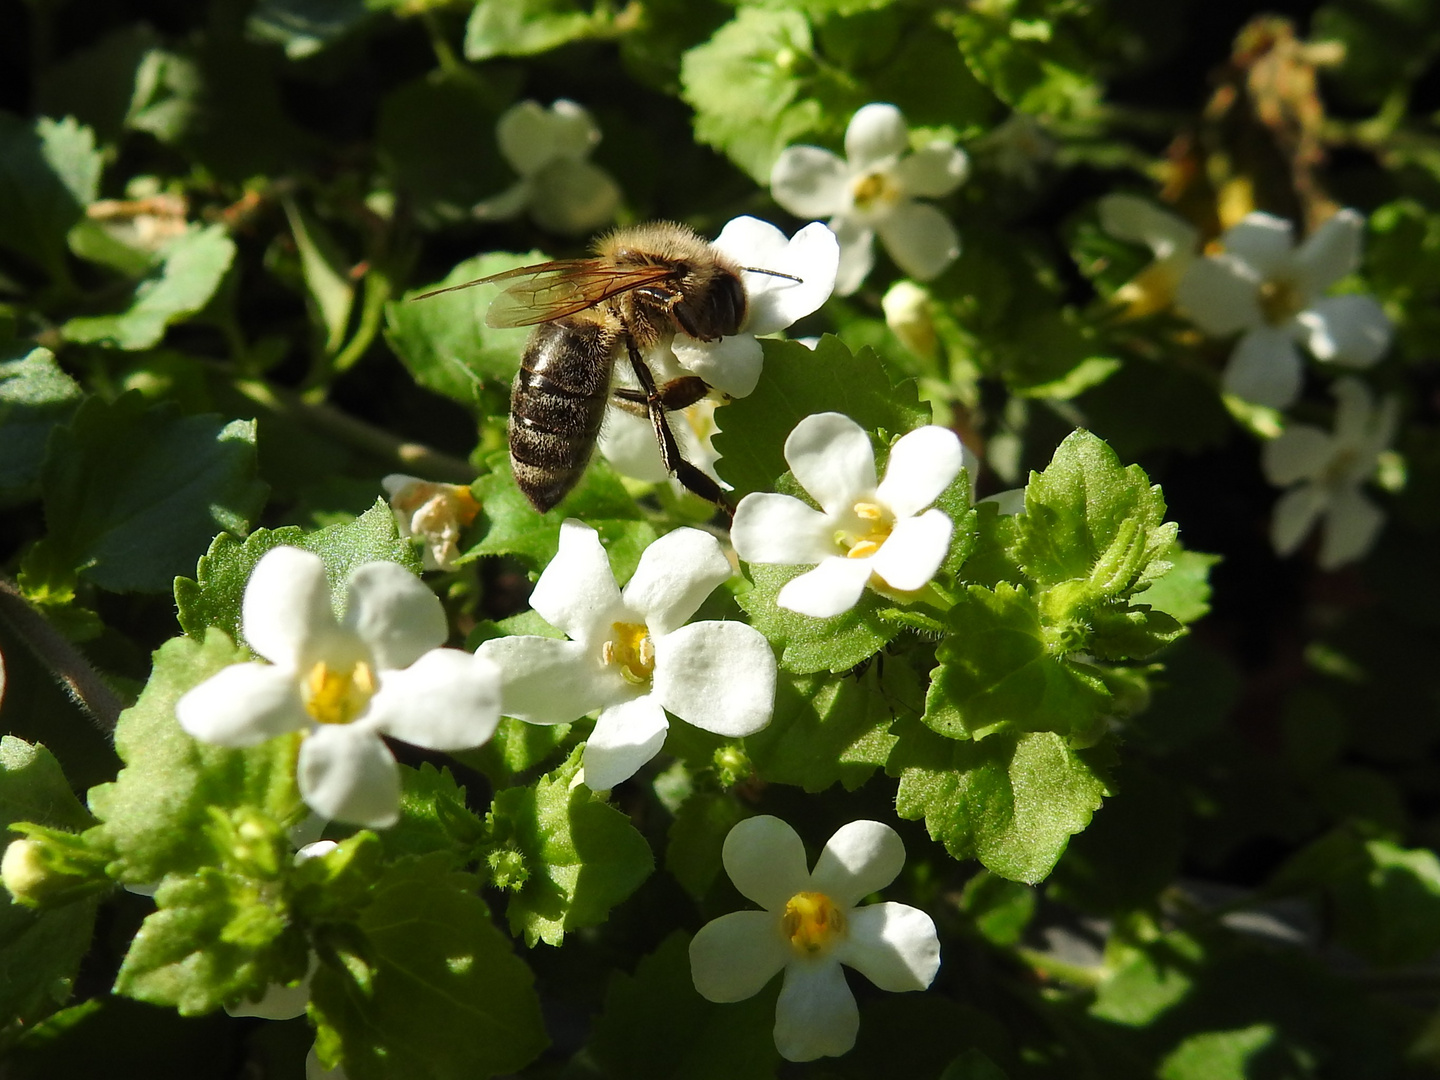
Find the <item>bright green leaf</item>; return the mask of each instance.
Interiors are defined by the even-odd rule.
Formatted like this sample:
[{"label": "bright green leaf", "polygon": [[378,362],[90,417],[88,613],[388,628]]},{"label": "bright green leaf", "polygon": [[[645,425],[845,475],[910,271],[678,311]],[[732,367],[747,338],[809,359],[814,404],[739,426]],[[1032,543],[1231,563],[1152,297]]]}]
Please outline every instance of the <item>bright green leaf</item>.
[{"label": "bright green leaf", "polygon": [[0,245],[41,265],[54,282],[69,280],[65,262],[67,232],[97,195],[102,163],[92,131],[68,117],[58,121],[42,117],[32,124],[0,111]]},{"label": "bright green leaf", "polygon": [[731,828],[747,815],[742,806],[729,793],[713,792],[697,792],[682,803],[668,831],[665,858],[666,869],[692,897],[698,900],[704,897],[722,868],[722,849],[724,840]]}]

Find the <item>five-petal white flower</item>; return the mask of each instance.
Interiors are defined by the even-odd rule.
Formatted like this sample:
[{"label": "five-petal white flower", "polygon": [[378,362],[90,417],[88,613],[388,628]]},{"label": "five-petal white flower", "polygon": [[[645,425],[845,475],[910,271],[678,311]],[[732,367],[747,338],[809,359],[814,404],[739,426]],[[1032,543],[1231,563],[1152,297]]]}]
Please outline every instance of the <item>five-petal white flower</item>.
[{"label": "five-petal white flower", "polygon": [[[833,233],[819,222],[805,227],[788,239],[775,225],[744,215],[728,222],[712,245],[738,266],[753,268],[741,274],[747,301],[746,321],[739,334],[706,343],[678,333],[671,344],[646,359],[659,383],[689,375],[698,375],[722,396],[747,397],[759,382],[764,356],[756,335],[775,334],[819,308],[832,293],[841,251]],[[600,451],[621,474],[653,482],[668,478],[650,422],[642,415],[619,408],[609,409],[598,442]],[[716,429],[712,416],[717,402],[712,395],[677,414],[686,421],[671,424],[685,458],[718,480],[712,466],[718,457],[709,443]],[[638,387],[628,364],[618,364],[614,375],[617,386]]]},{"label": "five-petal white flower", "polygon": [[884,479],[877,484],[874,452],[867,434],[850,418],[838,413],[820,413],[802,419],[787,439],[783,453],[797,482],[821,506],[819,511],[786,494],[752,493],[740,500],[730,534],[737,556],[750,563],[819,564],[786,584],[776,598],[779,606],[815,617],[830,617],[851,609],[873,578],[890,591],[910,592],[924,588],[944,561],[954,527],[950,517],[938,508],[925,509],[954,481],[964,464],[961,442],[952,431],[931,424],[902,436],[892,447]]},{"label": "five-petal white flower", "polygon": [[708,595],[733,574],[716,537],[696,529],[678,528],[655,541],[642,553],[637,569],[623,591],[617,585],[596,531],[572,518],[562,523],[558,553],[541,574],[530,599],[535,612],[568,635],[568,640],[534,636],[502,637],[483,642],[477,653],[502,669],[502,713],[535,724],[568,723],[598,708],[599,716],[581,759],[586,785],[604,791],[630,777],[662,748],[668,726],[666,711],[697,727],[731,738],[751,734],[770,723],[778,668],[769,643],[761,633],[743,622],[714,620],[686,624]]},{"label": "five-petal white flower", "polygon": [[1389,446],[1396,429],[1398,404],[1392,396],[1376,406],[1367,387],[1355,378],[1337,380],[1332,390],[1338,401],[1333,434],[1305,424],[1291,425],[1262,449],[1262,468],[1268,480],[1276,486],[1290,487],[1275,506],[1271,532],[1273,545],[1280,555],[1292,554],[1322,517],[1324,531],[1317,562],[1328,571],[1363,557],[1374,543],[1383,522],[1383,513],[1362,494],[1361,486],[1375,474],[1378,458]]},{"label": "five-petal white flower", "polygon": [[602,136],[590,113],[575,102],[561,98],[547,110],[532,99],[518,103],[506,111],[497,122],[496,135],[501,153],[521,178],[511,188],[474,206],[471,213],[482,220],[506,220],[527,211],[539,227],[558,234],[583,235],[612,220],[620,203],[621,191],[609,174],[586,159]]},{"label": "five-petal white flower", "polygon": [[1359,266],[1366,219],[1358,212],[1345,208],[1332,217],[1296,248],[1289,222],[1265,213],[1251,213],[1222,236],[1223,252],[1194,261],[1177,287],[1177,304],[1206,334],[1219,337],[1243,331],[1223,376],[1223,388],[1244,400],[1276,408],[1288,407],[1299,396],[1304,364],[1294,342],[1302,339],[1315,358],[1361,369],[1376,363],[1390,345],[1391,326],[1379,304],[1368,295],[1321,296],[1326,289]]},{"label": "five-petal white flower", "polygon": [[474,519],[481,508],[467,485],[427,481],[403,474],[389,474],[380,481],[386,493],[401,536],[422,540],[422,564],[426,570],[451,570],[460,554],[458,543],[462,532]]},{"label": "five-petal white flower", "polygon": [[336,620],[321,558],[288,545],[271,550],[257,564],[246,586],[242,606],[242,633],[253,651],[270,662],[233,664],[186,693],[175,705],[181,728],[199,740],[232,747],[245,747],[297,730],[305,732],[297,767],[300,794],[308,806],[329,818],[368,827],[386,827],[398,819],[400,772],[381,734],[433,750],[474,748],[490,738],[499,720],[499,673],[491,662],[459,650],[440,648],[449,632],[440,601],[411,573],[391,562],[370,562],[358,567],[349,575],[344,619]]},{"label": "five-petal white flower", "polygon": [[915,198],[945,196],[961,184],[968,174],[968,158],[962,149],[938,141],[909,154],[909,133],[903,114],[892,104],[874,103],[862,107],[851,119],[845,135],[846,160],[820,147],[801,145],[788,147],[778,156],[771,174],[771,192],[777,203],[800,218],[830,218],[830,227],[840,240],[841,254],[836,289],[842,296],[857,290],[874,265],[873,241],[877,232],[891,258],[909,276],[924,281],[938,276],[960,253],[959,237],[950,221],[936,208]]},{"label": "five-petal white flower", "polygon": [[1114,302],[1127,305],[1130,317],[1139,318],[1169,307],[1174,301],[1179,284],[1198,256],[1199,234],[1189,222],[1143,198],[1131,194],[1117,193],[1102,197],[1097,204],[1100,223],[1105,231],[1118,239],[1147,246],[1154,256],[1154,262],[1116,292]]},{"label": "five-petal white flower", "polygon": [[885,824],[864,819],[846,824],[829,839],[812,872],[808,872],[803,844],[793,829],[778,817],[760,816],[741,821],[728,833],[722,850],[723,865],[738,890],[765,910],[732,912],[703,926],[688,947],[695,990],[712,1002],[735,1002],[751,997],[783,969],[784,981],[777,1005],[774,1035],[779,1054],[792,1062],[846,1054],[854,1046],[859,1024],[858,1009],[840,965],[854,967],[881,989],[894,992],[923,990],[931,984],[939,968],[939,944],[934,922],[922,910],[892,901],[857,907],[859,900],[891,883],[904,865],[905,851],[899,836]]}]

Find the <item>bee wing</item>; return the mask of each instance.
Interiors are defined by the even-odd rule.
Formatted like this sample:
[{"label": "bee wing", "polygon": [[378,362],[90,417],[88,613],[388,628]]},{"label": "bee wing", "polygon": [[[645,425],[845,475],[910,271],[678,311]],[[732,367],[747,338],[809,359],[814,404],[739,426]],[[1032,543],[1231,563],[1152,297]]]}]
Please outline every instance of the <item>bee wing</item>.
[{"label": "bee wing", "polygon": [[493,300],[486,316],[487,325],[498,328],[529,326],[554,320],[591,307],[612,296],[662,280],[674,274],[673,268],[662,266],[613,266],[597,260],[588,259],[543,264],[502,274],[486,280],[522,277]]}]

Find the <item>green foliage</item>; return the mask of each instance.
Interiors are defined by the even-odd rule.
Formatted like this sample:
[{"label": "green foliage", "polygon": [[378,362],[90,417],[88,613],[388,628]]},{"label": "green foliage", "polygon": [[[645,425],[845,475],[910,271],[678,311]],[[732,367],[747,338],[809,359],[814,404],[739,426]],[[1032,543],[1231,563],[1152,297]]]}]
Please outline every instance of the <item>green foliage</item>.
[{"label": "green foliage", "polygon": [[68,282],[69,274],[65,261],[67,232],[82,216],[87,205],[97,196],[102,158],[95,146],[94,133],[69,118],[57,121],[42,117],[31,125],[10,114],[0,112],[0,245],[38,265],[57,284]]},{"label": "green foliage", "polygon": [[0,479],[0,503],[16,502],[39,495],[39,481],[48,438],[52,430],[68,421],[82,398],[81,386],[56,365],[53,354],[48,349],[34,348],[10,359],[0,360],[0,459],[6,462],[5,474]]}]

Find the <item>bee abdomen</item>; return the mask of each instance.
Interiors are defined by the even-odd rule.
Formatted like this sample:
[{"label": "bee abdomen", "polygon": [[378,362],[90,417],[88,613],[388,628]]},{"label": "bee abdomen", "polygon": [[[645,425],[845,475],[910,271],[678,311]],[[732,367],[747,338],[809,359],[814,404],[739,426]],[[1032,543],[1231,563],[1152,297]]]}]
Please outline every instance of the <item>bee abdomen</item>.
[{"label": "bee abdomen", "polygon": [[554,323],[538,325],[527,345],[512,391],[509,445],[512,467],[517,486],[542,514],[561,500],[578,481],[590,458],[606,407],[613,345],[612,335],[599,325]]}]

